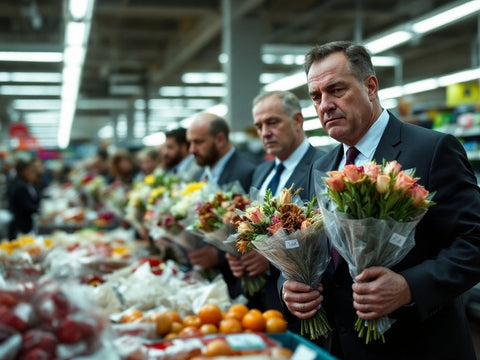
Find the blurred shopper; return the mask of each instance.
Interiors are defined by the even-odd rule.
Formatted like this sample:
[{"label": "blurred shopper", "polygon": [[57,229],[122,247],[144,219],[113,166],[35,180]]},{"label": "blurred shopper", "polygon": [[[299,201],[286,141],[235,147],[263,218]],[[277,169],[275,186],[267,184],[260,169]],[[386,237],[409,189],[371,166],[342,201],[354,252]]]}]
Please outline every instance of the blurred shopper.
[{"label": "blurred shopper", "polygon": [[[252,175],[254,170],[255,166],[251,161],[241,154],[232,145],[229,140],[229,127],[226,121],[216,115],[209,113],[200,113],[194,120],[187,132],[187,138],[190,143],[190,151],[195,157],[196,164],[206,167],[202,177],[208,182],[220,185],[232,184],[237,180],[246,192],[250,189]],[[215,266],[219,267],[229,287],[230,292],[232,296],[236,295],[233,285],[236,282],[229,268],[223,252],[218,251],[215,247],[208,245],[201,249],[189,252],[188,256],[191,263],[204,269],[208,269]]]},{"label": "blurred shopper", "polygon": [[137,155],[137,159],[140,169],[135,176],[134,181],[142,181],[148,175],[152,174],[157,167],[161,166],[161,159],[159,150],[155,148],[147,147],[140,150]]},{"label": "blurred shopper", "polygon": [[[284,187],[288,188],[293,185],[295,189],[306,188],[308,177],[306,176],[311,165],[322,153],[310,144],[303,131],[303,119],[299,100],[293,93],[286,91],[275,91],[259,94],[253,101],[253,119],[266,153],[275,157],[274,160],[262,163],[255,170],[252,180],[252,186],[260,190],[260,194],[264,196],[267,189],[271,190],[274,196],[278,195]],[[268,281],[263,291],[258,293],[250,300],[251,306],[262,308],[272,308],[281,309],[280,301],[276,284],[279,274],[277,269],[270,265],[269,261],[253,249],[239,258],[229,254],[226,255],[231,269],[234,275],[239,278],[247,274],[251,276],[266,274]],[[297,330],[293,322],[289,321],[290,330]],[[306,200],[307,193],[304,189],[299,194]],[[286,315],[291,315],[286,311]]]},{"label": "blurred shopper", "polygon": [[137,171],[137,167],[135,163],[134,158],[128,149],[120,148],[114,153],[113,153],[109,159],[109,171],[113,178],[114,182],[119,182],[125,184],[131,185],[134,177]]},{"label": "blurred shopper", "polygon": [[34,230],[34,214],[38,212],[39,208],[40,198],[35,185],[38,180],[38,174],[33,161],[18,160],[16,164],[16,176],[9,185],[7,191],[7,196],[8,208],[13,217],[9,225],[9,240],[15,239],[20,234],[26,234]]},{"label": "blurred shopper", "polygon": [[189,143],[186,136],[186,129],[182,128],[177,128],[166,133],[166,139],[161,148],[161,153],[163,161],[163,166],[166,171],[171,174],[175,174],[181,177],[182,180],[187,181],[194,181],[199,180],[203,170],[201,166],[197,165],[192,154],[189,154]]}]

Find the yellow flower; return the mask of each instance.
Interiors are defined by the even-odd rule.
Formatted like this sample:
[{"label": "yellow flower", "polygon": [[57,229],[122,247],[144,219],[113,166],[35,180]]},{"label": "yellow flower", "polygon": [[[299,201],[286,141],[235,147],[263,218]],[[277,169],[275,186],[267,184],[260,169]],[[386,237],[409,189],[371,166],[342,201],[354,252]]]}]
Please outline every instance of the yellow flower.
[{"label": "yellow flower", "polygon": [[205,184],[205,182],[194,182],[187,184],[185,188],[181,193],[182,196],[189,196],[195,192],[203,188]]},{"label": "yellow flower", "polygon": [[155,182],[155,178],[154,175],[150,174],[144,177],[144,181],[147,185],[152,186],[153,186]]}]

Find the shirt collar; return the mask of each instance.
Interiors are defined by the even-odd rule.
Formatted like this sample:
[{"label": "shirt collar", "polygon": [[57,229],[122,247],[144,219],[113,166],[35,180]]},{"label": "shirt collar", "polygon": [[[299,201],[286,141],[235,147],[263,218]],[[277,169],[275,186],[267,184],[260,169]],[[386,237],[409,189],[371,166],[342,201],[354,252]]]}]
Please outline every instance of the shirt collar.
[{"label": "shirt collar", "polygon": [[286,169],[288,169],[296,167],[298,163],[303,157],[308,150],[310,145],[310,144],[307,138],[304,138],[304,139],[301,143],[295,150],[287,159],[282,162],[277,158],[275,158],[275,167],[281,162],[283,163]]},{"label": "shirt collar", "polygon": [[218,182],[218,178],[219,178],[224,169],[226,164],[233,155],[235,151],[235,147],[232,147],[214,166],[212,169],[210,166],[206,166],[205,171],[208,175],[210,181]]},{"label": "shirt collar", "polygon": [[[360,153],[367,161],[371,161],[385,129],[388,123],[389,119],[389,115],[388,111],[384,109],[377,120],[374,122],[367,132],[362,138],[355,146],[360,152]],[[348,145],[343,144],[344,155],[349,147]]]}]

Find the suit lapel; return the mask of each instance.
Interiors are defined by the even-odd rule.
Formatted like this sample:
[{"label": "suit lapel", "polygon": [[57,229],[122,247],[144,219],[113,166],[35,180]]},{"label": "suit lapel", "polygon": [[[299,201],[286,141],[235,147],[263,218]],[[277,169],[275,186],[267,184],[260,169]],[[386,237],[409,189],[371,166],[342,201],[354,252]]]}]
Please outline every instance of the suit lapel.
[{"label": "suit lapel", "polygon": [[262,167],[257,175],[253,180],[252,178],[252,186],[257,187],[255,188],[260,188],[264,182],[267,176],[274,167],[275,165],[275,161],[269,161],[263,166]]},{"label": "suit lapel", "polygon": [[398,159],[399,153],[400,153],[401,133],[402,124],[400,120],[396,119],[393,115],[390,114],[390,118],[388,123],[378,145],[374,155],[374,159],[376,160],[377,164],[382,164],[384,158],[387,161],[392,161]]}]

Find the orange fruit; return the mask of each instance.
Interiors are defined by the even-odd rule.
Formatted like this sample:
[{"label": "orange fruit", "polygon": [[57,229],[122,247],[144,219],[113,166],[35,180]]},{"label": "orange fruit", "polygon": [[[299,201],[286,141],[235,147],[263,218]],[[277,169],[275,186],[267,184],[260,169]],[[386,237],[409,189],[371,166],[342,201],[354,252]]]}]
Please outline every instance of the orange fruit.
[{"label": "orange fruit", "polygon": [[241,314],[242,318],[249,310],[249,309],[246,305],[238,303],[239,304],[235,304],[231,305],[227,312],[233,312]]},{"label": "orange fruit", "polygon": [[167,334],[162,338],[165,339],[173,339],[178,337],[180,335],[177,333],[171,332]]},{"label": "orange fruit", "polygon": [[131,309],[127,311],[126,311],[122,319],[122,322],[133,322],[142,318],[143,316],[143,312],[139,310],[135,309]]},{"label": "orange fruit", "polygon": [[186,326],[179,332],[178,336],[183,338],[188,337],[193,337],[202,335],[197,327],[191,326]]},{"label": "orange fruit", "polygon": [[184,327],[182,323],[177,321],[173,321],[171,327],[170,332],[176,333],[178,334],[183,328]]},{"label": "orange fruit", "polygon": [[237,320],[240,321],[241,321],[244,315],[244,314],[241,313],[236,311],[229,311],[224,315],[224,319],[228,319],[232,318]]},{"label": "orange fruit", "polygon": [[218,329],[216,325],[212,324],[203,324],[199,329],[201,334],[214,334],[218,333]]},{"label": "orange fruit", "polygon": [[283,319],[277,317],[273,317],[266,320],[265,329],[266,333],[274,333],[285,332],[287,329],[287,322]]},{"label": "orange fruit", "polygon": [[242,323],[238,320],[233,318],[229,318],[221,321],[219,327],[219,332],[224,334],[229,333],[239,333],[243,331]]},{"label": "orange fruit", "polygon": [[196,315],[188,315],[183,319],[183,323],[182,323],[184,327],[195,327],[198,329],[202,324],[202,320]]},{"label": "orange fruit", "polygon": [[283,314],[281,311],[274,309],[269,309],[271,310],[267,310],[262,314],[265,319],[266,320],[271,319],[269,318],[276,317],[282,319],[284,318]]},{"label": "orange fruit", "polygon": [[220,339],[216,339],[211,341],[211,342],[207,344],[204,355],[208,357],[231,355],[233,354],[233,350],[226,340]]},{"label": "orange fruit", "polygon": [[173,323],[172,319],[171,314],[165,311],[159,312],[158,311],[152,313],[148,315],[148,320],[156,323],[156,332],[158,335],[162,335],[166,334],[171,331],[172,323]]},{"label": "orange fruit", "polygon": [[202,322],[202,324],[213,324],[218,325],[222,319],[222,312],[220,308],[216,305],[214,304],[206,304],[201,307],[198,313],[198,316]]},{"label": "orange fruit", "polygon": [[271,350],[271,356],[275,358],[284,358],[289,359],[293,356],[293,352],[290,349],[282,347],[276,347]]},{"label": "orange fruit", "polygon": [[182,320],[180,314],[174,310],[168,309],[170,310],[164,310],[171,315],[172,319],[172,321],[180,322],[181,324]]},{"label": "orange fruit", "polygon": [[261,312],[257,309],[251,309],[243,316],[242,321],[242,326],[246,329],[259,332],[263,331],[265,328],[265,324],[266,322]]}]

